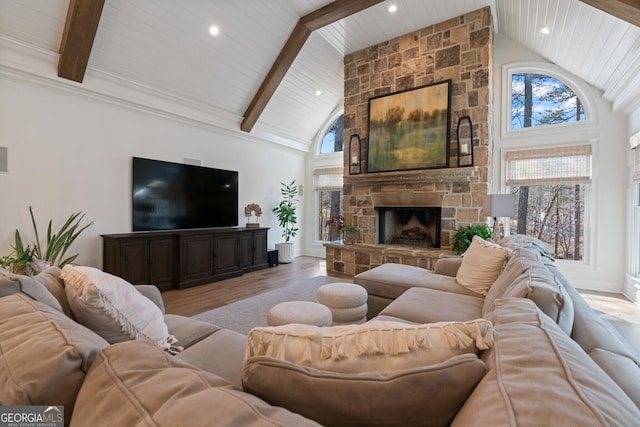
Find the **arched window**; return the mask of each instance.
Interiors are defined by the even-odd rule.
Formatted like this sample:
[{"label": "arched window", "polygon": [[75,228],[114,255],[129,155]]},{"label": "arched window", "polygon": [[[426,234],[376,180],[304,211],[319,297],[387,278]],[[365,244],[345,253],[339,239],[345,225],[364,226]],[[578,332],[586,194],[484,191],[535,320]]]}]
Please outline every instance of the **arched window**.
[{"label": "arched window", "polygon": [[512,233],[532,235],[548,243],[557,258],[584,262],[588,253],[588,238],[589,202],[591,186],[592,144],[580,130],[597,122],[596,111],[588,87],[574,77],[552,64],[530,62],[505,65],[503,69],[503,113],[502,117],[504,185],[515,197],[515,214],[510,223]]},{"label": "arched window", "polygon": [[344,150],[344,115],[342,114],[334,120],[323,136],[320,148],[320,154],[325,154],[345,151]]},{"label": "arched window", "polygon": [[582,121],[586,120],[585,108],[581,100],[568,85],[556,78],[543,74],[522,72],[511,74],[511,129],[518,129]]},{"label": "arched window", "polygon": [[316,242],[338,240],[337,228],[332,225],[334,219],[342,216],[343,181],[344,129],[344,114],[341,110],[337,110],[328,117],[323,130],[319,132],[316,141],[315,155],[312,162],[314,189],[316,196],[315,202],[316,206]]}]

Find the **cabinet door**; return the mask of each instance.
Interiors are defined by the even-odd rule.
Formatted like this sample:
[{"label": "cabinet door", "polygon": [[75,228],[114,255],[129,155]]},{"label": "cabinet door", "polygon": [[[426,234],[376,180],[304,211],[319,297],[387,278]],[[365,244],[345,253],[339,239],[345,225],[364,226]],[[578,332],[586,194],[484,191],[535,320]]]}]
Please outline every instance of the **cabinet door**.
[{"label": "cabinet door", "polygon": [[254,258],[253,262],[254,266],[265,266],[268,264],[267,255],[267,230],[259,230],[254,233]]},{"label": "cabinet door", "polygon": [[188,282],[192,281],[195,283],[203,283],[202,280],[212,276],[214,271],[213,264],[214,255],[213,248],[213,236],[209,234],[205,235],[199,235],[185,236],[181,239],[180,250],[180,264],[181,268],[180,275],[180,284],[179,289],[190,286]]},{"label": "cabinet door", "polygon": [[[237,275],[240,271],[239,242],[239,237],[236,235],[219,235],[215,237],[215,261],[214,274],[217,276],[227,276],[231,277]],[[218,280],[221,277],[217,277]]]},{"label": "cabinet door", "polygon": [[173,285],[175,269],[174,266],[174,255],[173,248],[174,242],[172,238],[164,238],[160,239],[151,239],[149,242],[149,283],[155,285],[162,291],[172,289]]},{"label": "cabinet door", "polygon": [[132,284],[147,284],[149,275],[148,252],[148,242],[146,238],[140,239],[132,239],[121,242],[120,247],[120,270],[116,274]]},{"label": "cabinet door", "polygon": [[240,267],[244,269],[244,268],[251,267],[253,263],[254,253],[254,245],[253,234],[249,232],[245,232],[240,234],[239,239],[239,246]]}]

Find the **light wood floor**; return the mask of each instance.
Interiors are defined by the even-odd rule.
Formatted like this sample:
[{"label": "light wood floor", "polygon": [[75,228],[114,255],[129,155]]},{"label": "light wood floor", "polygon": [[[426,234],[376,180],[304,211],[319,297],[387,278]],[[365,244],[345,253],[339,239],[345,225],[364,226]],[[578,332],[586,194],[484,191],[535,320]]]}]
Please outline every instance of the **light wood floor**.
[{"label": "light wood floor", "polygon": [[[190,316],[266,292],[275,289],[299,282],[315,276],[327,276],[325,259],[304,256],[295,258],[295,262],[288,264],[283,264],[270,268],[249,273],[239,277],[225,280],[182,290],[171,290],[162,293],[166,312],[170,314],[176,314]],[[350,279],[350,275],[344,277]]]}]

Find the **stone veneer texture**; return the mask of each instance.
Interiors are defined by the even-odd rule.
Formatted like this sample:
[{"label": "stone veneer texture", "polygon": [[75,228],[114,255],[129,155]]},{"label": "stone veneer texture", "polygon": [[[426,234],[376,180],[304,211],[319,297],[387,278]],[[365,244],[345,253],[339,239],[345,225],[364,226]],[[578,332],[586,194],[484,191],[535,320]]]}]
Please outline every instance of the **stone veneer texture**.
[{"label": "stone veneer texture", "polygon": [[428,199],[439,201],[443,210],[441,240],[442,248],[450,247],[451,238],[458,227],[471,224],[486,223],[486,218],[482,214],[482,201],[488,190],[491,142],[493,55],[493,30],[490,9],[487,7],[347,55],[344,60],[345,78],[345,143],[353,133],[361,135],[363,146],[363,172],[366,172],[366,147],[369,99],[375,97],[451,79],[451,92],[450,167],[457,168],[457,150],[456,129],[459,117],[470,115],[473,124],[474,166],[457,181],[429,180],[430,171],[381,172],[349,177],[348,147],[345,147],[344,171],[344,196],[343,205],[346,222],[358,226],[363,243],[376,243],[376,224],[373,195],[411,191],[422,194],[429,193]]}]

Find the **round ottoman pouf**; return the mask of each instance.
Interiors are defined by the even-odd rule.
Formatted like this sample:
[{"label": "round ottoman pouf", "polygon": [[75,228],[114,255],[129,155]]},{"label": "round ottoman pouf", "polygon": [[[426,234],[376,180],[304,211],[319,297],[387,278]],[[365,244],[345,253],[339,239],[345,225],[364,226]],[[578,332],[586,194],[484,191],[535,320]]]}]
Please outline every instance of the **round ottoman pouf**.
[{"label": "round ottoman pouf", "polygon": [[294,323],[312,325],[321,327],[326,326],[331,326],[332,322],[332,318],[331,311],[324,305],[312,302],[302,301],[291,301],[278,304],[269,310],[267,320],[269,326],[277,326]]},{"label": "round ottoman pouf", "polygon": [[332,313],[333,325],[354,324],[364,323],[366,321],[368,293],[362,286],[350,283],[345,283],[339,282],[323,285],[318,289],[317,296],[318,302],[328,307]]}]

